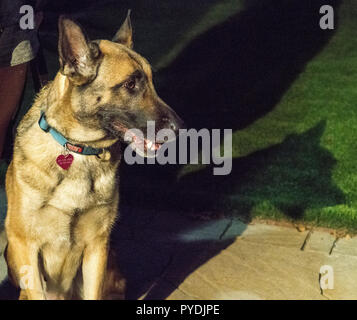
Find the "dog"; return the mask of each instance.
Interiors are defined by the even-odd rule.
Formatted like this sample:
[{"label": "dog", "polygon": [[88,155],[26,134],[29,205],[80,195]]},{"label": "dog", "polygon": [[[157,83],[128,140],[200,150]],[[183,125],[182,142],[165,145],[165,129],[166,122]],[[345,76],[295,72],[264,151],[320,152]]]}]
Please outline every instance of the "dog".
[{"label": "dog", "polygon": [[132,147],[141,144],[137,151],[147,157],[150,151],[157,151],[164,142],[137,138],[132,128],[146,132],[148,121],[155,121],[156,130],[167,129],[174,131],[176,136],[183,123],[177,114],[158,97],[153,84],[151,68],[147,60],[133,50],[130,10],[124,22],[112,40],[100,40],[90,41],[80,25],[64,15],[59,18],[59,40],[58,45],[60,69],[55,78],[42,89],[18,127],[14,145],[14,154],[6,176],[6,190],[8,201],[8,208],[5,226],[8,243],[6,254],[9,275],[14,283],[21,288],[19,298],[32,300],[53,299],[81,299],[88,300],[107,299],[109,294],[119,288],[123,282],[112,266],[110,243],[110,232],[117,218],[119,197],[118,170],[126,134],[130,133]]}]

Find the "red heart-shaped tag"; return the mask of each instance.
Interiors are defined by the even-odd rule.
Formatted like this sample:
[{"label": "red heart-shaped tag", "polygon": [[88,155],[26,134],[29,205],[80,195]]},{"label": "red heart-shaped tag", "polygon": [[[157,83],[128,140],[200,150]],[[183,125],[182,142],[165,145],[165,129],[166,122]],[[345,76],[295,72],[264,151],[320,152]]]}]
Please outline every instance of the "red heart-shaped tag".
[{"label": "red heart-shaped tag", "polygon": [[63,169],[65,170],[70,169],[68,168],[72,165],[73,159],[74,161],[73,155],[69,154],[65,155],[61,155],[57,157],[56,161],[59,166]]}]

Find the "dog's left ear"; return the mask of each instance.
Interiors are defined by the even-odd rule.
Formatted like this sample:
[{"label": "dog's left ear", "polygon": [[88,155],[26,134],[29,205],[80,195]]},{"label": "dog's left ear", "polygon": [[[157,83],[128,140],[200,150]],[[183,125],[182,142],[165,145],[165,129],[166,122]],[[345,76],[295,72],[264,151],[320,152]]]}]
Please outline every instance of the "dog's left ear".
[{"label": "dog's left ear", "polygon": [[95,42],[90,42],[88,38],[79,25],[70,19],[61,16],[59,20],[59,41],[58,45],[60,65],[60,69],[61,73],[68,77],[74,84],[81,85],[92,81],[96,76],[99,63],[100,51],[98,46]]},{"label": "dog's left ear", "polygon": [[122,25],[113,38],[112,41],[115,42],[122,44],[130,48],[131,50],[133,47],[133,40],[132,38],[133,34],[131,20],[130,16],[131,12],[131,10],[129,9],[125,20]]}]

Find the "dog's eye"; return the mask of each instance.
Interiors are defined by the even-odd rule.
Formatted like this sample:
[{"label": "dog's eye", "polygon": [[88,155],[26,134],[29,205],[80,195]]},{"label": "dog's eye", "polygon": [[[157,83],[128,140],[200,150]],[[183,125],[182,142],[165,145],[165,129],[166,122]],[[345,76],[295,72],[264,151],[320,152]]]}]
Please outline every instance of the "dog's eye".
[{"label": "dog's eye", "polygon": [[125,87],[128,89],[132,90],[136,87],[136,83],[135,79],[132,79],[130,80],[125,83]]}]

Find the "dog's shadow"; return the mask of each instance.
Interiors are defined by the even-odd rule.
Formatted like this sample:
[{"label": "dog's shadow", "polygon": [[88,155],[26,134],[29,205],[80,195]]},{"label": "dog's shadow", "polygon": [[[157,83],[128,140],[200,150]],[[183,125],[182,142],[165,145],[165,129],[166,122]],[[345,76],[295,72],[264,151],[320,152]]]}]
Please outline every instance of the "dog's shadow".
[{"label": "dog's shadow", "polygon": [[[169,296],[184,280],[190,274],[209,259],[234,242],[234,237],[229,238],[225,236],[227,230],[231,223],[230,219],[225,218],[203,221],[196,220],[178,213],[150,210],[142,210],[137,208],[121,207],[121,218],[112,235],[112,240],[115,245],[119,268],[126,281],[126,299],[163,299]],[[246,225],[236,220],[234,230],[237,235],[244,231]]]},{"label": "dog's shadow", "polygon": [[[227,177],[218,178],[212,175],[212,165],[201,171],[188,174],[177,184],[176,195],[181,188],[198,189],[202,180],[212,187],[212,193],[206,197],[205,203],[196,203],[200,208],[204,206],[209,210],[214,207],[219,208],[223,205],[220,192],[235,199],[235,209],[245,221],[251,221],[251,210],[265,203],[281,212],[291,219],[301,219],[306,209],[314,210],[346,202],[345,196],[336,184],[332,182],[331,176],[336,160],[329,151],[320,146],[320,141],[325,129],[325,122],[323,121],[314,127],[300,134],[291,134],[281,143],[244,157],[233,160],[233,172]],[[229,217],[202,221],[189,218],[187,213],[171,211],[159,212],[155,210],[123,207],[122,218],[119,222],[117,229],[113,234],[113,239],[117,246],[118,263],[127,281],[127,298],[136,299],[143,296],[147,299],[163,299],[169,297],[192,272],[233,243],[237,237],[244,233],[247,224]],[[179,203],[176,207],[184,208],[186,203],[192,203],[200,197],[199,191],[184,197],[176,198]],[[193,299],[198,297],[186,295],[186,298]],[[284,175],[284,181],[279,180]],[[162,195],[163,202],[166,195]],[[266,183],[267,178],[271,183]],[[295,170],[290,169],[295,166]]]},{"label": "dog's shadow", "polygon": [[[158,72],[158,92],[167,103],[175,108],[176,112],[186,121],[188,128],[229,128],[235,130],[244,128],[272,110],[312,58],[319,53],[333,35],[333,31],[322,30],[319,26],[320,7],[325,4],[325,0],[305,1],[265,0],[255,4],[250,0],[246,0],[246,8],[192,41],[170,65]],[[335,22],[337,26],[339,0],[335,0],[331,3],[335,9]]]},{"label": "dog's shadow", "polygon": [[[178,166],[124,166],[121,175],[123,203],[132,207],[139,206],[146,208],[164,208],[171,211],[161,217],[160,226],[143,236],[141,242],[124,240],[118,251],[119,262],[128,281],[128,299],[137,298],[149,290],[146,299],[165,299],[196,269],[232,243],[245,229],[244,225],[230,238],[223,241],[216,238],[183,241],[182,235],[195,229],[206,231],[207,224],[192,221],[183,217],[182,223],[176,223],[177,211],[221,210],[223,203],[229,197],[235,201],[233,209],[247,221],[251,220],[251,210],[263,200],[289,218],[301,219],[307,209],[319,209],[345,202],[345,196],[332,180],[332,170],[337,161],[329,151],[319,145],[325,126],[323,121],[304,133],[287,136],[283,142],[242,158],[234,159],[232,174],[227,177],[212,176],[212,167],[189,174],[177,181]],[[230,128],[234,130],[243,129],[272,110],[312,58],[321,51],[333,33],[321,30],[318,23],[321,16],[318,11],[325,1],[277,1],[267,0],[249,5],[246,9],[192,41],[173,63],[157,74],[158,92],[186,122],[189,128]],[[133,229],[141,218],[140,212],[147,210],[131,209]],[[217,225],[217,233],[222,220],[211,221],[211,226]],[[286,170],[286,175],[278,174],[273,170]],[[336,11],[340,2],[337,0],[332,2]],[[178,255],[171,256],[174,251],[179,251]],[[272,186],[266,185],[270,178]],[[281,190],[281,194],[276,194],[276,190]],[[248,181],[253,176],[255,181]],[[296,171],[288,172],[295,167]]]},{"label": "dog's shadow", "polygon": [[[319,10],[325,1],[295,1],[265,0],[258,3],[247,1],[247,8],[193,40],[173,62],[155,75],[159,94],[185,121],[188,128],[226,129],[239,130],[245,128],[274,109],[276,105],[305,67],[308,62],[323,49],[333,34],[332,31],[321,30],[318,22],[321,17]],[[197,182],[193,184],[178,183],[177,177],[182,167],[178,165],[168,165],[128,166],[124,165],[121,175],[122,189],[122,201],[129,205],[138,205],[146,207],[171,209],[177,206],[184,210],[199,209],[202,202],[212,203],[211,195],[215,182],[223,178],[217,177],[207,182],[204,175],[195,175]],[[199,192],[201,196],[188,202],[175,201],[175,198],[189,198],[189,194]],[[334,0],[336,26],[338,23],[338,11],[339,0]],[[216,189],[215,200],[224,195],[226,189]],[[236,181],[232,181],[231,189],[240,184],[238,176]]]}]

